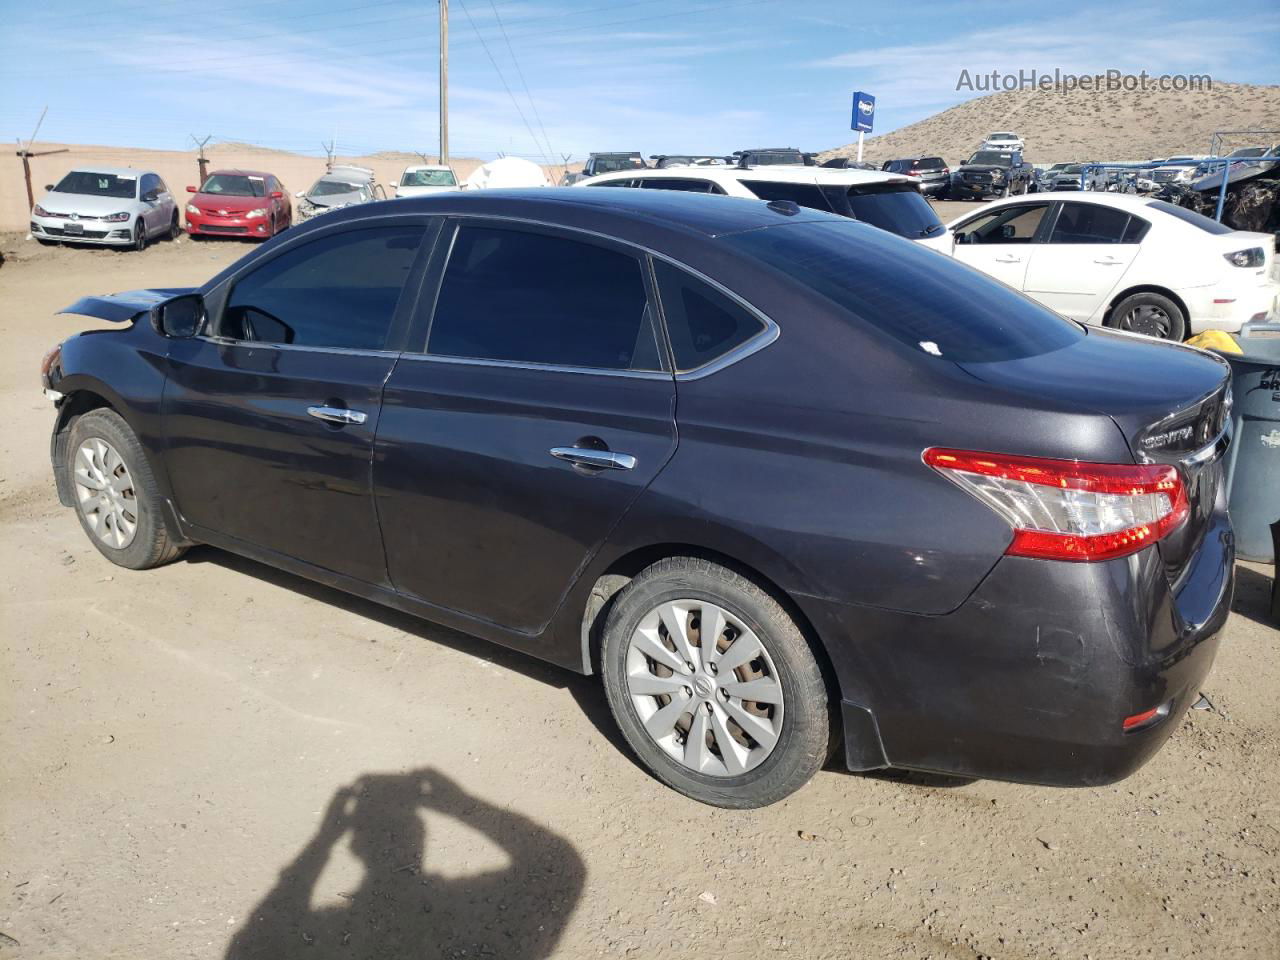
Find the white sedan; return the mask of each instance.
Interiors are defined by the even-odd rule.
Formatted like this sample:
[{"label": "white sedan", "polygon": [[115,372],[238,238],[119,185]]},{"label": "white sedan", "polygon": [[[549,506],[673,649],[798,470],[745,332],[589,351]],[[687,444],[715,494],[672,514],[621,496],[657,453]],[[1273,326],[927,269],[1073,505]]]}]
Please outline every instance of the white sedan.
[{"label": "white sedan", "polygon": [[945,234],[922,242],[1006,283],[1071,319],[1176,340],[1210,329],[1237,332],[1246,321],[1272,318],[1280,307],[1280,274],[1273,235],[1232,230],[1211,219],[1163,201],[1123,194],[1082,192],[1065,197],[1041,194],[995,201],[950,223]]}]

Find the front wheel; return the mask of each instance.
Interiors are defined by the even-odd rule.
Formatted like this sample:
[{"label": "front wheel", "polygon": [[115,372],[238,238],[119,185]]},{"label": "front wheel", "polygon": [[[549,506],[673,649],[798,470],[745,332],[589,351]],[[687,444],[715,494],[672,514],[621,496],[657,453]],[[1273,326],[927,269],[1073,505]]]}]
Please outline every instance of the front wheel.
[{"label": "front wheel", "polygon": [[135,226],[132,248],[135,252],[141,252],[145,250],[147,245],[148,240],[145,223],[142,217],[138,217]]},{"label": "front wheel", "polygon": [[111,562],[130,569],[148,569],[174,560],[184,549],[171,536],[163,518],[161,501],[151,469],[135,433],[117,413],[108,409],[96,409],[74,420],[69,436],[67,469],[71,480],[78,520],[92,543]]},{"label": "front wheel", "polygon": [[1119,302],[1105,321],[1107,326],[1156,338],[1180,342],[1186,338],[1186,318],[1180,307],[1169,298],[1149,291],[1132,295]]},{"label": "front wheel", "polygon": [[605,626],[601,652],[601,669],[610,709],[632,751],[659,780],[697,801],[728,808],[758,807],[778,801],[805,785],[828,759],[832,744],[832,722],[827,688],[815,656],[795,622],[769,593],[735,572],[705,560],[677,556],[647,567],[618,594]]},{"label": "front wheel", "polygon": [[172,216],[167,238],[171,241],[177,240],[182,232],[177,211],[175,210]]}]

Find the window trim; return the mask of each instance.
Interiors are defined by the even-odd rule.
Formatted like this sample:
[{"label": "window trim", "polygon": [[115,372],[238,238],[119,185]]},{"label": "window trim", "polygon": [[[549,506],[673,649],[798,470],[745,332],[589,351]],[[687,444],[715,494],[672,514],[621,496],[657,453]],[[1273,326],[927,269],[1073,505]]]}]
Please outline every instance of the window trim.
[{"label": "window trim", "polygon": [[[1047,246],[1063,247],[1086,246],[1140,246],[1151,227],[1151,222],[1119,207],[1114,207],[1109,204],[1093,203],[1077,199],[1061,199],[1054,201],[1057,208],[1054,212],[1052,222],[1044,234],[1042,242]],[[1068,205],[1099,207],[1116,210],[1125,215],[1127,218],[1119,240],[1096,243],[1053,243],[1052,237],[1062,213]],[[1139,230],[1139,240],[1126,243],[1123,238],[1134,219],[1145,225]]]},{"label": "window trim", "polygon": [[[1015,209],[1021,210],[1043,204],[1046,208],[1028,245],[1043,244],[1047,243],[1062,205],[1062,201],[1047,199],[1030,199],[1021,202],[1008,204],[994,210],[987,207],[976,211],[967,219],[947,228],[953,239],[960,232],[966,232],[969,225],[984,217],[996,217],[1006,210]],[[991,243],[987,246],[997,246],[1002,244]]]},{"label": "window trim", "polygon": [[[780,328],[771,318],[719,282],[677,259],[646,246],[586,228],[498,214],[464,214],[447,216],[438,235],[411,321],[411,328],[401,354],[401,359],[601,376],[688,381],[711,375],[770,345],[780,337]],[[429,354],[426,350],[446,267],[460,226],[465,223],[477,223],[492,226],[516,225],[534,229],[530,231],[581,235],[605,246],[622,247],[640,260],[649,304],[659,341],[659,348],[666,369],[662,371],[635,371],[478,358],[463,358]],[[650,259],[659,259],[688,273],[734,301],[762,322],[763,328],[758,334],[726,353],[697,368],[686,371],[675,370],[666,322]]]}]

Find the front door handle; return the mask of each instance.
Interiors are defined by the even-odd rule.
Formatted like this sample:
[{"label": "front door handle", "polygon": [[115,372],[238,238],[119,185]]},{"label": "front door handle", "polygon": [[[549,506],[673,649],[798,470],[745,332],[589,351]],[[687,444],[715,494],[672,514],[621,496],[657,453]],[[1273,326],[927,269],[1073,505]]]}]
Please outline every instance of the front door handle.
[{"label": "front door handle", "polygon": [[1005,255],[1007,256],[998,256],[994,258],[996,262],[1007,263],[1016,263],[1021,262],[1021,257],[1011,256]]},{"label": "front door handle", "polygon": [[357,425],[365,423],[367,419],[366,413],[346,408],[327,406],[308,406],[307,413],[311,416],[329,423],[342,424],[352,424]]},{"label": "front door handle", "polygon": [[638,461],[630,454],[579,447],[554,447],[549,451],[552,456],[578,466],[589,468],[632,470]]},{"label": "front door handle", "polygon": [[1125,261],[1110,257],[1104,258],[1095,258],[1092,262],[1102,265],[1120,265]]}]

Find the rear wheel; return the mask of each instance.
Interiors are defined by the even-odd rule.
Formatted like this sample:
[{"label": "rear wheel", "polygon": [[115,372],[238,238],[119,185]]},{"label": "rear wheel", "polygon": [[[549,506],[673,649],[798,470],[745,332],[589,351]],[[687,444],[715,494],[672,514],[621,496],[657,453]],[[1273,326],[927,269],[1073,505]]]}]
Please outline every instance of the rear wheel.
[{"label": "rear wheel", "polygon": [[751,581],[710,561],[681,557],[663,560],[645,569],[618,594],[605,626],[601,654],[603,679],[610,708],[629,746],[658,779],[695,800],[727,808],[757,807],[776,802],[803,786],[826,763],[832,744],[828,694],[820,668],[800,629],[773,597]]},{"label": "rear wheel", "polygon": [[71,480],[79,522],[90,540],[103,555],[117,565],[133,569],[144,569],[170,562],[182,553],[184,548],[173,540],[163,519],[161,500],[148,462],[135,434],[124,420],[112,410],[98,408],[76,419],[69,436],[67,469]]},{"label": "rear wheel", "polygon": [[1129,296],[1116,305],[1107,319],[1106,325],[1118,329],[1166,340],[1181,341],[1186,338],[1186,319],[1180,307],[1169,298],[1149,291]]}]

